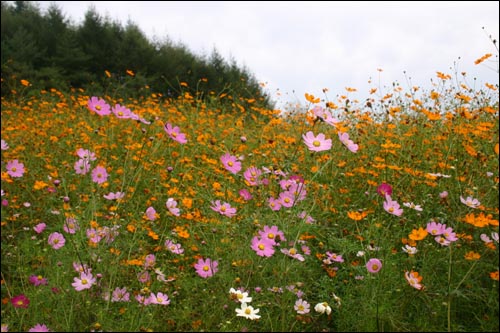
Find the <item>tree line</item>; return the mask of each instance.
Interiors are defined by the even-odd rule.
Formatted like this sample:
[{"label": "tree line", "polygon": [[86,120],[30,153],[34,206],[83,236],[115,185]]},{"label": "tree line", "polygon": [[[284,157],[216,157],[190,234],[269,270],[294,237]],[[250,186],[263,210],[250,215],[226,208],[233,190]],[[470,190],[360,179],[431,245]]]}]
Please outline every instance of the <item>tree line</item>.
[{"label": "tree line", "polygon": [[90,94],[102,94],[112,81],[120,87],[120,93],[129,97],[155,93],[166,98],[176,98],[190,88],[194,98],[228,96],[230,101],[250,101],[261,107],[272,108],[273,104],[268,95],[264,92],[254,76],[247,68],[238,66],[235,60],[226,61],[215,48],[210,55],[197,55],[192,52],[183,43],[174,43],[167,36],[161,40],[148,39],[138,26],[130,20],[125,24],[100,15],[93,6],[88,8],[81,24],[73,24],[56,4],[51,4],[46,11],[42,11],[36,2],[26,1],[17,1],[11,2],[1,1],[1,35],[2,97],[7,97],[15,92],[16,88],[24,88],[19,85],[20,80],[28,81],[31,89],[46,89],[55,88],[63,92],[81,88]]}]

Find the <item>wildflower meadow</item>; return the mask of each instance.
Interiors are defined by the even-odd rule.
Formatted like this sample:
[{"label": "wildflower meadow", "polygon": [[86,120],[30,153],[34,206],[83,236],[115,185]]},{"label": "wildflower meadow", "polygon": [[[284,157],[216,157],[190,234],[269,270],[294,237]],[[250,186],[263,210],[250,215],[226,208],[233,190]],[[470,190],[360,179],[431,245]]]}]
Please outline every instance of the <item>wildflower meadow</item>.
[{"label": "wildflower meadow", "polygon": [[[326,331],[499,331],[498,181],[499,163],[498,85],[475,86],[465,74],[437,72],[430,89],[396,84],[388,88],[374,86],[361,100],[353,87],[336,93],[324,89],[321,95],[303,94],[303,109],[275,110],[260,108],[252,98],[228,99],[227,94],[199,95],[196,88],[181,82],[179,98],[166,98],[155,91],[136,97],[119,96],[117,83],[111,84],[99,95],[88,95],[84,89],[66,93],[53,89],[26,94],[30,82],[23,80],[9,98],[2,97],[1,124],[1,317],[2,331],[220,331]],[[478,65],[490,56],[478,58]]]}]

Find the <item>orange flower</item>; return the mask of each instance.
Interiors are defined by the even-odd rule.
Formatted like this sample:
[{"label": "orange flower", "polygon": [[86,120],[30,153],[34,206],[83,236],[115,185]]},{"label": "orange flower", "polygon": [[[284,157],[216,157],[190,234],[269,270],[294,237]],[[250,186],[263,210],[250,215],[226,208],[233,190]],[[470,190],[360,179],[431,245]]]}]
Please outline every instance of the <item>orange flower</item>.
[{"label": "orange flower", "polygon": [[486,54],[473,62],[475,63],[473,64],[477,65],[481,63],[493,55],[490,53],[488,53]]},{"label": "orange flower", "polygon": [[499,143],[496,143],[495,148],[494,146],[494,151],[498,156],[499,154]]},{"label": "orange flower", "polygon": [[30,82],[26,80],[23,79],[20,81],[22,85],[27,87],[30,86]]},{"label": "orange flower", "polygon": [[34,188],[33,186],[34,190],[39,190],[44,188],[48,186],[48,184],[42,181],[35,181]]},{"label": "orange flower", "polygon": [[494,280],[499,281],[499,272],[498,270],[494,272],[491,272],[490,274],[490,278]]},{"label": "orange flower", "polygon": [[310,102],[311,103],[318,103],[320,102],[320,98],[315,98],[314,95],[311,95],[307,93],[305,93],[305,96],[306,100]]},{"label": "orange flower", "polygon": [[349,218],[355,221],[359,221],[365,218],[368,214],[365,210],[364,212],[351,211],[347,213],[347,214]]},{"label": "orange flower", "polygon": [[424,229],[421,226],[418,230],[416,229],[412,230],[412,231],[409,235],[409,239],[416,241],[419,240],[423,240],[428,234],[428,232]]},{"label": "orange flower", "polygon": [[464,257],[467,260],[479,260],[481,256],[480,254],[473,251],[470,251],[466,253]]},{"label": "orange flower", "polygon": [[126,74],[133,77],[135,74],[132,70],[126,70]]}]

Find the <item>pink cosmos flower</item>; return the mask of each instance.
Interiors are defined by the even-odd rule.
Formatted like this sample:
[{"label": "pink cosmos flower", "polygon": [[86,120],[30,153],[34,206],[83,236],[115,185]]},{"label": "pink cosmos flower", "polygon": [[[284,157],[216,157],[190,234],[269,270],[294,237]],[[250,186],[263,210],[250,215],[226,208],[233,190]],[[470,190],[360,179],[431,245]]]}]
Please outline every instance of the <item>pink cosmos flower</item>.
[{"label": "pink cosmos flower", "polygon": [[399,203],[398,205],[397,201],[392,200],[392,199],[390,195],[387,195],[385,196],[386,200],[383,204],[384,209],[389,213],[396,216],[401,216],[403,213],[403,209],[401,209]]},{"label": "pink cosmos flower", "polygon": [[251,193],[246,189],[241,189],[239,192],[240,196],[245,200],[247,201],[252,199],[253,197]]},{"label": "pink cosmos flower", "polygon": [[252,167],[247,168],[245,172],[244,173],[244,177],[248,186],[255,186],[259,185],[260,181],[259,178],[262,173],[262,171],[254,166],[250,166]]},{"label": "pink cosmos flower", "polygon": [[35,286],[46,285],[48,284],[47,278],[42,277],[44,276],[38,275],[31,275],[29,278],[29,282]]},{"label": "pink cosmos flower", "polygon": [[288,191],[283,191],[285,192],[280,192],[278,200],[283,207],[289,208],[293,206],[295,202],[295,198],[294,194]]},{"label": "pink cosmos flower", "polygon": [[446,225],[444,225],[444,229],[442,234],[448,241],[453,242],[458,240],[458,237],[457,237],[455,232],[453,231],[452,227],[446,227]]},{"label": "pink cosmos flower", "polygon": [[87,149],[80,148],[77,150],[77,154],[80,158],[81,159],[88,161],[94,161],[97,159],[94,152],[91,152],[91,151]]},{"label": "pink cosmos flower", "polygon": [[232,217],[236,215],[236,208],[231,207],[229,203],[225,202],[221,204],[220,200],[216,200],[215,202],[211,201],[212,205],[210,208],[215,211],[223,215],[230,217]]},{"label": "pink cosmos flower", "polygon": [[262,239],[269,240],[272,245],[276,245],[281,241],[286,241],[286,239],[283,232],[279,230],[277,226],[274,226],[270,227],[266,225],[263,229],[259,231],[259,234]]},{"label": "pink cosmos flower", "polygon": [[28,332],[50,332],[49,328],[44,324],[41,324],[37,323],[36,325],[28,330]]},{"label": "pink cosmos flower", "polygon": [[38,234],[42,233],[45,229],[46,228],[46,224],[42,222],[42,223],[37,224],[34,228],[33,226],[34,231]]},{"label": "pink cosmos flower", "polygon": [[196,264],[194,266],[195,270],[196,268],[196,273],[203,278],[207,278],[213,276],[218,270],[218,261],[212,261],[209,257],[205,260],[202,259],[204,258],[200,258]]},{"label": "pink cosmos flower", "polygon": [[132,113],[131,110],[126,107],[119,104],[116,104],[111,110],[116,117],[122,119],[127,119],[132,117]]},{"label": "pink cosmos flower", "polygon": [[174,140],[180,143],[180,144],[184,144],[188,142],[187,141],[185,134],[180,132],[180,128],[178,126],[172,127],[173,126],[169,123],[167,123],[166,125],[165,123],[164,129],[169,136]]},{"label": "pink cosmos flower", "polygon": [[310,312],[310,305],[307,301],[300,299],[298,299],[295,303],[294,308],[297,312],[299,314],[306,314]]},{"label": "pink cosmos flower", "polygon": [[439,197],[442,199],[444,199],[448,197],[448,192],[446,191],[442,191],[444,192],[439,193]]},{"label": "pink cosmos flower", "polygon": [[7,173],[12,177],[16,177],[14,178],[21,177],[22,177],[25,171],[24,164],[19,162],[16,158],[15,160],[8,161],[6,167]]},{"label": "pink cosmos flower", "polygon": [[88,173],[90,169],[90,164],[88,160],[84,159],[79,159],[79,160],[75,162],[74,167],[76,174],[80,174],[84,175]]},{"label": "pink cosmos flower", "polygon": [[406,271],[405,273],[405,277],[409,284],[413,287],[418,290],[422,290],[424,286],[421,283],[422,277],[416,272],[411,271],[411,272]]},{"label": "pink cosmos flower", "polygon": [[81,291],[85,289],[90,289],[96,282],[96,278],[90,273],[83,272],[82,274],[81,272],[80,278],[75,277],[73,282],[72,285],[75,289],[77,291]]},{"label": "pink cosmos flower", "polygon": [[242,169],[242,165],[241,163],[236,156],[234,156],[228,153],[222,155],[220,159],[225,169],[234,174],[236,174]]},{"label": "pink cosmos flower", "polygon": [[153,293],[150,294],[149,299],[149,304],[153,304],[166,305],[170,304],[170,301],[167,295],[160,292],[159,291],[156,295]]},{"label": "pink cosmos flower", "polygon": [[170,212],[172,214],[175,216],[180,216],[180,210],[181,209],[177,208],[177,202],[172,198],[168,198],[166,202],[166,206],[167,208]]},{"label": "pink cosmos flower", "polygon": [[339,255],[328,251],[326,252],[327,258],[322,261],[326,264],[330,264],[334,262],[338,262],[340,263],[344,262],[342,255]]},{"label": "pink cosmos flower", "polygon": [[278,211],[280,210],[282,205],[280,200],[272,197],[271,196],[268,200],[268,203],[270,207],[273,211]]},{"label": "pink cosmos flower", "polygon": [[415,210],[418,211],[423,211],[423,209],[420,205],[416,205],[412,202],[407,202],[403,203],[404,206]]},{"label": "pink cosmos flower", "polygon": [[102,236],[96,229],[92,228],[86,230],[86,235],[87,237],[90,241],[91,242],[95,244],[99,243],[102,238]]},{"label": "pink cosmos flower", "polygon": [[460,197],[460,201],[464,204],[471,208],[479,208],[481,204],[478,200],[478,199],[473,198],[470,196],[468,196],[465,200],[461,195]]},{"label": "pink cosmos flower", "polygon": [[48,238],[48,244],[52,246],[55,250],[59,249],[65,245],[65,240],[64,236],[60,233],[56,232],[52,233],[51,233]]},{"label": "pink cosmos flower", "polygon": [[392,186],[388,184],[384,183],[381,183],[377,188],[377,193],[383,197],[384,197],[387,195],[392,195]]},{"label": "pink cosmos flower", "polygon": [[338,132],[338,136],[340,140],[351,152],[356,153],[360,147],[356,144],[351,140],[350,141],[349,135],[348,133]]},{"label": "pink cosmos flower", "polygon": [[330,111],[329,111],[325,109],[320,106],[315,106],[313,109],[313,114],[329,125],[334,126],[338,123],[341,121],[335,118],[334,118]]},{"label": "pink cosmos flower", "polygon": [[110,105],[106,103],[103,99],[94,96],[88,101],[87,106],[89,110],[94,112],[101,116],[105,116],[111,114]]},{"label": "pink cosmos flower", "polygon": [[321,151],[325,151],[330,149],[332,145],[332,140],[330,139],[326,139],[324,134],[323,133],[319,133],[316,137],[312,131],[310,131],[305,134],[302,135],[304,142],[308,148],[309,150],[317,152]]},{"label": "pink cosmos flower", "polygon": [[111,192],[102,196],[108,200],[118,200],[122,199],[125,195],[125,193],[121,192],[114,192],[116,193]]},{"label": "pink cosmos flower", "polygon": [[96,166],[92,171],[92,178],[93,182],[100,184],[101,184],[107,181],[108,175],[108,174],[105,168],[101,166]]},{"label": "pink cosmos flower", "polygon": [[28,308],[30,301],[28,297],[23,294],[21,294],[16,296],[15,296],[10,300],[12,304],[15,308]]},{"label": "pink cosmos flower", "polygon": [[116,287],[112,294],[112,297],[111,302],[129,302],[130,300],[130,293],[128,292],[127,291],[126,287],[121,288],[117,287]]},{"label": "pink cosmos flower", "polygon": [[145,212],[146,217],[151,221],[152,221],[156,220],[159,216],[154,208],[154,207],[151,206],[147,208]]},{"label": "pink cosmos flower", "polygon": [[375,258],[370,258],[366,264],[366,269],[367,267],[368,272],[373,273],[378,273],[382,267],[382,263],[379,259]]},{"label": "pink cosmos flower", "polygon": [[145,270],[140,272],[137,275],[138,281],[142,283],[146,283],[150,281],[151,279],[151,277],[148,271]]},{"label": "pink cosmos flower", "polygon": [[433,236],[437,236],[443,234],[444,230],[445,230],[446,226],[440,223],[436,223],[435,221],[432,221],[428,223],[426,227],[426,231]]},{"label": "pink cosmos flower", "polygon": [[153,268],[156,262],[156,258],[154,254],[149,254],[145,257],[144,261],[143,268],[147,269],[149,268]]},{"label": "pink cosmos flower", "polygon": [[8,150],[9,148],[9,146],[5,140],[1,139],[1,150]]},{"label": "pink cosmos flower", "polygon": [[300,261],[304,261],[305,259],[302,254],[299,253],[295,247],[291,247],[290,249],[286,249],[286,248],[280,250],[280,251],[288,256],[298,260]]},{"label": "pink cosmos flower", "polygon": [[185,251],[182,248],[181,244],[177,244],[172,241],[173,240],[167,239],[164,245],[166,249],[175,254],[181,254]]},{"label": "pink cosmos flower", "polygon": [[76,219],[71,217],[67,217],[65,222],[63,226],[63,230],[68,233],[73,234],[75,234],[77,230],[79,230],[80,229],[78,223]]},{"label": "pink cosmos flower", "polygon": [[264,257],[271,257],[274,253],[275,252],[274,247],[275,241],[267,238],[263,238],[256,236],[252,238],[251,247],[254,251],[255,251],[257,255]]}]

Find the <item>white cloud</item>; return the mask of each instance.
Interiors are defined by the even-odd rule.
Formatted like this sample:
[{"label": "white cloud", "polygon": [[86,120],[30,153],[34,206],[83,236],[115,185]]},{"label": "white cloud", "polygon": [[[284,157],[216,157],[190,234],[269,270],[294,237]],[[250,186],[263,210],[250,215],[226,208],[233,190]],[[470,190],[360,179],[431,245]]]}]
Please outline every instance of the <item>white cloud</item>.
[{"label": "white cloud", "polygon": [[[149,37],[163,38],[167,36],[172,40],[183,44],[196,54],[210,54],[215,47],[227,61],[232,56],[239,65],[246,66],[260,81],[267,82],[269,91],[273,93],[278,89],[282,93],[281,98],[294,100],[294,94],[299,101],[304,102],[304,92],[320,96],[322,88],[328,88],[331,99],[345,92],[344,87],[357,87],[359,99],[367,98],[369,88],[378,86],[378,67],[384,70],[380,74],[382,86],[390,86],[396,81],[406,88],[404,70],[415,85],[428,86],[438,71],[454,74],[450,69],[460,56],[458,72],[465,71],[480,82],[498,83],[498,74],[484,65],[476,66],[472,62],[486,53],[499,54],[481,27],[498,39],[499,30],[499,2],[476,1],[372,2],[275,2],[204,2],[180,1],[166,2],[144,1],[56,1],[63,11],[76,22],[81,22],[91,3],[99,13],[124,23],[129,19],[139,25]],[[491,67],[498,68],[498,57]],[[40,2],[45,8],[52,2]],[[370,86],[367,82],[371,77],[373,81]]]}]

